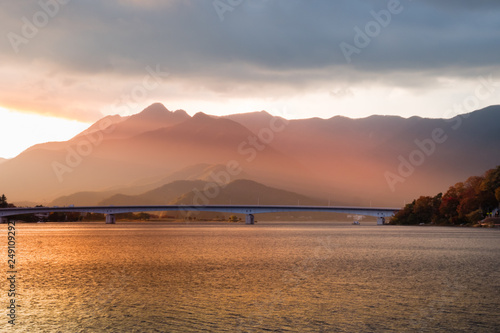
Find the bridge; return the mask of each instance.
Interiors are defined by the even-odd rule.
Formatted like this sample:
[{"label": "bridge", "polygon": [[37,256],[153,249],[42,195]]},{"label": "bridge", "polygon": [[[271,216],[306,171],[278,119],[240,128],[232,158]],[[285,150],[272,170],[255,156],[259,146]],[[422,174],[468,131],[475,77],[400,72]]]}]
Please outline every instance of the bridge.
[{"label": "bridge", "polygon": [[204,212],[238,213],[246,215],[245,224],[254,224],[255,220],[254,215],[261,213],[294,212],[326,212],[373,216],[377,217],[377,224],[383,224],[386,217],[391,216],[402,208],[350,207],[328,206],[311,206],[259,205],[212,205],[198,206],[176,205],[141,205],[139,206],[86,206],[46,207],[30,207],[8,208],[0,209],[0,222],[5,224],[8,216],[27,214],[62,212],[99,213],[106,215],[106,224],[115,224],[116,220],[115,214],[153,211],[157,212],[161,211]]}]

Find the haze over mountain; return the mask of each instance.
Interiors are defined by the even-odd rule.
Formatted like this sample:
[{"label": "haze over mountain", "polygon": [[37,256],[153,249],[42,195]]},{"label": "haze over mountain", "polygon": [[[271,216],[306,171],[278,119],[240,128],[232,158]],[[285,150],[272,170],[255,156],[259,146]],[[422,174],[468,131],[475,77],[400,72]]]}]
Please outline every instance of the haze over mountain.
[{"label": "haze over mountain", "polygon": [[100,202],[101,205],[187,205],[225,204],[248,205],[266,204],[289,205],[295,205],[298,203],[310,205],[321,203],[317,200],[292,192],[269,187],[259,183],[250,180],[240,179],[212,188],[210,192],[218,195],[208,195],[204,193],[204,189],[210,182],[200,180],[184,181],[175,181],[139,195],[124,195],[120,194],[112,196]]},{"label": "haze over mountain", "polygon": [[180,196],[197,188],[202,188],[208,183],[201,180],[178,180],[139,195],[131,195],[117,194],[99,202],[98,205],[166,205],[170,204]]},{"label": "haze over mountain", "polygon": [[216,195],[212,198],[201,191],[202,187],[200,185],[198,192],[196,186],[194,192],[192,189],[176,199],[170,204],[181,205],[206,205],[208,204],[229,205],[233,204],[238,205],[293,205],[301,204],[306,205],[326,205],[326,203],[312,198],[289,191],[282,190],[274,188],[249,180],[240,179],[231,182],[225,186],[221,186]]},{"label": "haze over mountain", "polygon": [[[250,190],[249,183],[245,183],[244,178],[275,189],[290,191],[324,203],[353,205],[402,206],[405,201],[417,196],[445,191],[448,186],[472,174],[480,174],[500,163],[500,106],[493,106],[447,120],[413,117],[408,119],[391,116],[375,116],[359,119],[341,117],[287,120],[262,112],[216,117],[200,113],[190,116],[183,110],[172,112],[156,102],[140,113],[129,117],[111,116],[102,119],[72,139],[65,142],[39,144],[28,149],[14,158],[0,163],[0,189],[13,201],[28,201],[59,204],[89,204],[134,201],[145,204],[192,201],[193,192],[185,190],[197,182],[201,192],[207,184],[221,184],[221,192],[209,201],[213,203],[232,197],[240,198],[238,193],[229,191],[235,186],[242,187],[238,191]],[[282,202],[282,191],[274,203]]]},{"label": "haze over mountain", "polygon": [[[500,161],[498,150],[500,143],[500,106],[492,106],[481,110],[449,119],[430,119],[414,117],[408,119],[392,116],[375,116],[359,119],[352,119],[338,116],[328,119],[315,118],[289,121],[285,131],[276,136],[272,143],[275,148],[292,156],[303,163],[311,171],[308,177],[315,183],[322,182],[332,188],[341,189],[344,199],[353,203],[379,202],[384,197],[390,198],[395,205],[398,198],[406,198],[409,193],[421,194],[426,193],[432,188],[439,192],[447,189],[447,184],[456,182],[475,171],[483,172]],[[235,115],[227,117],[244,124],[256,134],[270,122],[271,116],[263,111],[251,114]],[[436,142],[433,138],[433,132],[440,135],[441,143]],[[388,181],[388,176],[392,181],[392,187]],[[398,177],[395,181],[391,175]],[[331,197],[337,197],[335,192]]]}]

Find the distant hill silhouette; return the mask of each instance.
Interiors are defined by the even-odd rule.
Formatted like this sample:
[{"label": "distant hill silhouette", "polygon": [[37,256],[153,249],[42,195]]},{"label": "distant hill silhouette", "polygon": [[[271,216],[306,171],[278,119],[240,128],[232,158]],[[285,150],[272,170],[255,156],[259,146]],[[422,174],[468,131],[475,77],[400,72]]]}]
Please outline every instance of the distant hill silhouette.
[{"label": "distant hill silhouette", "polygon": [[166,205],[170,204],[180,196],[196,188],[202,188],[207,182],[200,180],[180,180],[173,182],[139,195],[129,195],[117,194],[99,202],[99,205]]},{"label": "distant hill silhouette", "polygon": [[78,192],[68,195],[59,197],[53,200],[48,206],[65,206],[74,205],[83,206],[92,206],[97,205],[103,200],[111,196],[115,195],[119,192],[111,191],[103,191],[101,192],[97,191],[91,192],[93,191],[85,191],[83,192]]},{"label": "distant hill silhouette", "polygon": [[392,116],[375,116],[359,119],[342,117],[301,119],[288,121],[271,115],[264,111],[220,117],[211,116],[201,113],[191,116],[181,110],[173,112],[156,102],[140,113],[129,117],[107,116],[70,140],[35,145],[14,158],[0,163],[0,187],[12,202],[28,201],[42,203],[76,204],[105,202],[113,196],[122,200],[155,190],[178,181],[211,181],[215,176],[230,183],[214,200],[226,200],[225,193],[237,185],[250,192],[251,185],[237,180],[248,179],[269,187],[317,198],[335,204],[386,206],[399,206],[418,195],[431,194],[446,190],[449,184],[457,182],[471,174],[480,174],[500,163],[500,106],[494,106],[449,119],[404,118]]},{"label": "distant hill silhouette", "polygon": [[[325,204],[325,203],[300,194],[295,193],[266,186],[256,182],[244,179],[239,179],[226,184],[218,184],[215,186],[213,182],[209,182],[200,180],[186,181],[175,181],[139,195],[127,195],[117,194],[99,202],[99,205],[182,205],[192,206],[195,205],[232,204],[257,205],[255,204],[294,205],[299,204],[312,205]],[[218,193],[214,197],[212,193]]]},{"label": "distant hill silhouette", "polygon": [[[289,191],[273,188],[250,180],[240,179],[231,182],[225,186],[221,186],[215,192],[211,189],[204,190],[203,186],[196,187],[192,188],[187,192],[176,200],[172,201],[171,204],[192,206],[193,205],[286,205],[326,205],[325,203],[313,198]],[[218,194],[214,196],[209,195],[214,192]]]},{"label": "distant hill silhouette", "polygon": [[[175,182],[179,179],[190,181],[203,181],[203,184],[214,181],[219,182],[219,179],[214,179],[213,175],[216,175],[225,170],[225,166],[221,165],[198,164],[183,169],[166,176],[153,176],[140,179],[130,184],[129,186],[116,188],[110,190],[89,192],[79,192],[69,195],[59,197],[52,201],[48,206],[62,206],[75,204],[84,205],[112,204],[114,205],[125,204],[120,199],[129,200],[124,198],[135,198],[140,194],[151,191],[155,194],[153,190]],[[143,204],[167,204],[163,195],[158,202],[157,199],[146,201],[142,200]],[[244,178],[249,175],[242,172],[236,177],[232,177],[233,179],[240,178]],[[180,196],[187,191],[180,191],[177,195]],[[191,183],[196,185],[196,182]]]}]

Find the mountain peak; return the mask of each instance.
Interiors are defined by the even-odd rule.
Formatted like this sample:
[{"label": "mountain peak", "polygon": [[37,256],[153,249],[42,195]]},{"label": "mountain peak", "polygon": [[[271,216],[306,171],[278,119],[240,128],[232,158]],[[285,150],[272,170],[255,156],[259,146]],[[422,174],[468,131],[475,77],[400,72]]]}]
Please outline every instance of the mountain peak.
[{"label": "mountain peak", "polygon": [[173,112],[173,114],[177,116],[178,116],[187,117],[185,118],[189,117],[188,113],[184,110],[182,109],[180,109]]},{"label": "mountain peak", "polygon": [[172,114],[174,113],[170,111],[161,103],[153,103],[135,116],[142,118],[153,118],[162,117],[166,115],[167,114]]},{"label": "mountain peak", "polygon": [[172,112],[161,103],[157,102],[150,105],[143,110],[139,113],[132,116],[133,118],[143,120],[154,120],[152,121],[160,120],[168,118],[168,119],[183,120],[190,118],[189,114],[185,110],[181,109],[176,110]]},{"label": "mountain peak", "polygon": [[147,107],[141,112],[130,117],[129,123],[139,123],[146,124],[150,126],[155,127],[160,124],[164,124],[168,126],[174,123],[179,123],[191,117],[183,110],[178,110],[174,112],[169,110],[161,103],[154,103]]},{"label": "mountain peak", "polygon": [[122,138],[135,136],[145,132],[153,131],[162,128],[166,128],[177,124],[189,119],[191,118],[184,110],[178,110],[174,112],[170,111],[161,103],[154,103],[147,107],[141,112],[122,119],[124,120],[116,124],[116,126],[112,132],[107,134],[107,138]]},{"label": "mountain peak", "polygon": [[202,112],[200,112],[196,113],[193,117],[193,119],[201,120],[214,119],[214,117],[209,115]]}]

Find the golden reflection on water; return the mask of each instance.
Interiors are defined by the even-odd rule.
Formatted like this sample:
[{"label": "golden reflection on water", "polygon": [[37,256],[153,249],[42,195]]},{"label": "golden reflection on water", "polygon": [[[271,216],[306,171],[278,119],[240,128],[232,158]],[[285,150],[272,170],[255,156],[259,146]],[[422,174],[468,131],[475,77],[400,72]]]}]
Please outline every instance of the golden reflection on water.
[{"label": "golden reflection on water", "polygon": [[[295,332],[438,332],[495,331],[500,325],[500,319],[496,312],[500,304],[500,233],[495,230],[376,226],[356,226],[334,223],[260,223],[254,226],[225,224],[121,223],[112,226],[100,223],[17,224],[18,268],[18,323],[14,330],[8,327],[6,317],[0,324],[1,331],[36,332],[256,332],[264,331]],[[4,246],[1,254],[6,257]]]}]

